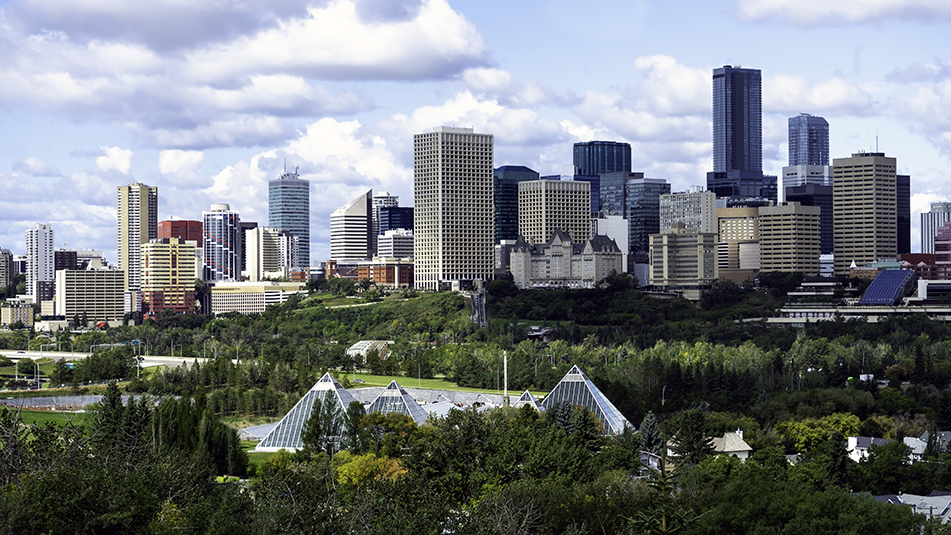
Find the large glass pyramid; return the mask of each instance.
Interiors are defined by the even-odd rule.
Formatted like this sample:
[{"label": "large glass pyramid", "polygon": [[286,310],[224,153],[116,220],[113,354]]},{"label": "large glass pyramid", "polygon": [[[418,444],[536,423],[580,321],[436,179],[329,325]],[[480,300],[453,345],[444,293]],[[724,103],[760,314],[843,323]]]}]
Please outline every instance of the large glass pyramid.
[{"label": "large glass pyramid", "polygon": [[425,422],[428,417],[428,412],[424,409],[395,381],[392,381],[378,396],[370,405],[367,409],[366,413],[380,412],[384,414],[395,412],[410,416],[419,425]]},{"label": "large glass pyramid", "polygon": [[283,449],[294,452],[303,447],[301,435],[303,425],[309,418],[316,399],[324,400],[329,393],[329,399],[338,403],[341,414],[345,413],[349,406],[355,399],[330,373],[326,373],[280,421],[264,438],[254,450],[271,452]]},{"label": "large glass pyramid", "polygon": [[537,400],[533,394],[526,390],[521,395],[512,406],[517,409],[525,405],[529,405],[536,410],[539,410],[539,404]]},{"label": "large glass pyramid", "polygon": [[587,377],[577,366],[573,366],[570,370],[543,401],[542,405],[545,410],[553,410],[563,401],[567,401],[574,405],[580,405],[590,409],[605,426],[605,431],[610,434],[620,434],[626,426],[634,428],[620,412]]}]

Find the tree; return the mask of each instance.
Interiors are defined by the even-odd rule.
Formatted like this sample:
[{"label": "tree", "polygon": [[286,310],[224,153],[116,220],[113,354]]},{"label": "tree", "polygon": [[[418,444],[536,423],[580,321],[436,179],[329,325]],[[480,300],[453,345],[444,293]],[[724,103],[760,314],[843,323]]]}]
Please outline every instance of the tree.
[{"label": "tree", "polygon": [[361,422],[366,413],[363,404],[358,401],[354,401],[350,403],[344,416],[344,436],[343,447],[358,453],[366,450],[368,446],[367,433]]},{"label": "tree", "polygon": [[656,455],[660,455],[663,445],[663,439],[661,435],[656,417],[652,411],[649,411],[642,421],[640,427],[640,450],[651,453]]},{"label": "tree", "polygon": [[328,392],[322,397],[315,397],[310,416],[302,428],[301,437],[305,451],[313,453],[323,452],[332,453],[336,444],[340,442],[343,417],[332,392]]},{"label": "tree", "polygon": [[675,421],[675,441],[671,444],[671,448],[678,462],[694,465],[713,453],[712,439],[707,436],[706,414],[699,407],[682,412]]}]

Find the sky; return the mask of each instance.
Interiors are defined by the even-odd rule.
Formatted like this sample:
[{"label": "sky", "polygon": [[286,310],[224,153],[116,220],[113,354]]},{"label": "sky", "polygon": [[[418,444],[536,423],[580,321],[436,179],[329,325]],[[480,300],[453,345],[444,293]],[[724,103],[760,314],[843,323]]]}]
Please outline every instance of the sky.
[{"label": "sky", "polygon": [[212,203],[229,203],[246,220],[267,224],[267,181],[279,177],[285,164],[311,182],[311,263],[329,257],[329,214],[370,189],[398,195],[401,206],[412,206],[412,136],[446,124],[494,134],[496,165],[526,165],[543,174],[560,174],[570,165],[573,142],[614,139],[632,144],[633,170],[670,181],[674,192],[705,183],[705,173],[712,170],[712,69],[726,64],[763,70],[763,171],[778,175],[787,161],[787,118],[804,112],[822,116],[829,121],[832,158],[875,149],[897,158],[898,172],[912,176],[912,250],[920,251],[919,214],[935,201],[951,199],[951,5],[946,0],[729,0],[725,1],[409,0],[218,0],[212,3],[189,0],[0,0],[0,247],[24,254],[26,229],[42,222],[53,225],[56,247],[101,249],[111,262],[116,258],[116,187],[139,181],[159,188],[159,219],[199,219]]}]

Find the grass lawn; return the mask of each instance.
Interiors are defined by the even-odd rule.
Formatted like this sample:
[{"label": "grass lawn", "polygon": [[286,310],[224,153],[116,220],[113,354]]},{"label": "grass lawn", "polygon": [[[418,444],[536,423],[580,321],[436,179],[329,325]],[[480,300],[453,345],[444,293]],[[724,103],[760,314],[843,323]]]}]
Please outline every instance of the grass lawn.
[{"label": "grass lawn", "polygon": [[259,470],[262,464],[272,457],[276,452],[255,452],[250,450],[257,446],[258,442],[253,441],[241,440],[241,447],[247,451],[250,464],[254,465]]},{"label": "grass lawn", "polygon": [[[66,412],[50,411],[20,410],[20,416],[24,423],[31,424],[42,424],[51,422],[57,425],[62,425],[70,421],[77,425],[83,423],[85,419],[90,417],[90,413],[80,413]],[[7,410],[16,410],[11,408]]]},{"label": "grass lawn", "polygon": [[[502,390],[461,387],[456,384],[440,378],[426,379],[419,380],[415,378],[400,376],[380,376],[357,372],[354,377],[353,373],[347,373],[346,377],[350,382],[350,388],[373,387],[384,387],[394,380],[404,388],[418,388],[434,390],[460,391],[502,395]],[[522,393],[510,390],[508,395],[516,398]],[[536,396],[549,394],[546,392],[531,392]],[[354,381],[355,379],[364,381],[363,385]],[[341,378],[345,375],[341,371]]]}]

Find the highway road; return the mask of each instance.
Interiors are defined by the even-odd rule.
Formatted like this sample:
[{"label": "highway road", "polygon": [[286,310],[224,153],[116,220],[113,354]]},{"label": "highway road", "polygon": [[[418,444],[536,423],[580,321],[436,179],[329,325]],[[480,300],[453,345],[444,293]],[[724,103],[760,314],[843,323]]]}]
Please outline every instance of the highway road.
[{"label": "highway road", "polygon": [[[38,359],[41,358],[51,358],[55,360],[65,360],[69,361],[82,359],[88,356],[88,353],[72,352],[68,352],[9,350],[0,350],[0,355],[6,356],[12,360],[16,361],[22,358]],[[143,356],[141,363],[142,367],[164,366],[175,367],[180,366],[184,363],[190,364],[196,360],[203,364],[209,359],[197,358],[198,359],[173,356]]]}]

